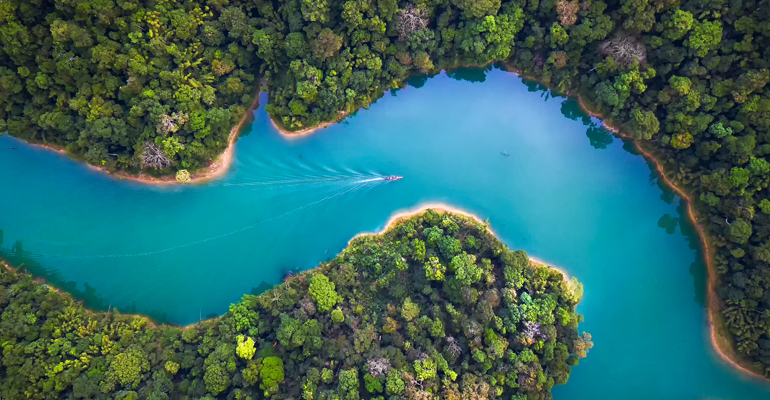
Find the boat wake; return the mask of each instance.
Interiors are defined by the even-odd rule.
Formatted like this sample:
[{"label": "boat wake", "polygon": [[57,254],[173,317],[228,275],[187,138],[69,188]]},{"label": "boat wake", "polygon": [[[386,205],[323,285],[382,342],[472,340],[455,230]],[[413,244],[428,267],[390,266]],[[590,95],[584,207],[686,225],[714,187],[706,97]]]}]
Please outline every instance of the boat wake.
[{"label": "boat wake", "polygon": [[97,259],[130,258],[151,256],[181,249],[228,237],[251,229],[263,224],[301,211],[340,196],[373,187],[384,181],[393,180],[388,177],[379,177],[354,182],[352,187],[347,188],[325,197],[280,214],[256,221],[253,223],[238,229],[222,234],[203,239],[174,246],[163,249],[138,253],[109,254],[91,255],[62,255],[38,253],[24,250],[22,254],[26,257],[41,259],[72,260]]}]

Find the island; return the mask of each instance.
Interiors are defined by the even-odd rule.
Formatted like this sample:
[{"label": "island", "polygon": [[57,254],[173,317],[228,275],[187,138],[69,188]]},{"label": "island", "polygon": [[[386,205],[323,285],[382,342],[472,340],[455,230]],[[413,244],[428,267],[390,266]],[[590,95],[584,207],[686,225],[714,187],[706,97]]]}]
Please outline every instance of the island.
[{"label": "island", "polygon": [[441,0],[437,1],[357,0],[293,0],[287,1],[205,0],[97,1],[5,0],[0,3],[0,129],[28,141],[65,150],[68,154],[108,171],[124,171],[130,176],[162,175],[167,182],[188,182],[213,176],[228,165],[226,149],[232,144],[254,98],[260,81],[270,97],[266,109],[280,129],[305,133],[344,117],[369,104],[389,90],[404,87],[406,79],[464,66],[484,66],[496,61],[555,90],[580,96],[597,114],[651,156],[667,180],[690,199],[691,216],[702,232],[709,272],[709,311],[714,327],[714,342],[723,356],[755,374],[770,376],[770,202],[767,187],[770,180],[770,92],[765,88],[770,79],[770,5],[767,1],[527,0]]},{"label": "island", "polygon": [[524,251],[510,251],[481,221],[458,214],[430,209],[396,219],[382,234],[358,235],[340,255],[315,269],[288,277],[285,282],[258,296],[247,295],[221,317],[185,327],[154,324],[144,317],[121,314],[116,310],[98,314],[26,274],[0,267],[0,347],[2,351],[0,395],[5,399],[85,398],[92,399],[181,399],[208,398],[325,400],[462,398],[551,399],[551,387],[567,382],[571,370],[593,345],[590,334],[577,332],[582,318],[574,309],[582,297],[582,287],[575,279],[569,280],[560,271],[530,259]]}]

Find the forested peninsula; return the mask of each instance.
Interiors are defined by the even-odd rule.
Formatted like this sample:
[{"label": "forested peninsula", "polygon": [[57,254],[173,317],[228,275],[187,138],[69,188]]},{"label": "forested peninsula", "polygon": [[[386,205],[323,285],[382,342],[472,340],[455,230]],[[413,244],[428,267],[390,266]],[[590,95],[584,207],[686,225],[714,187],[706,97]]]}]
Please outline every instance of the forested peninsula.
[{"label": "forested peninsula", "polygon": [[156,326],[143,317],[88,311],[70,297],[11,269],[0,268],[0,399],[253,399],[356,400],[360,398],[397,400],[466,399],[551,399],[551,387],[567,382],[570,371],[593,345],[590,335],[576,330],[583,318],[574,311],[582,296],[582,286],[575,280],[567,281],[560,271],[530,260],[524,251],[509,251],[482,223],[462,215],[428,210],[396,221],[383,234],[357,236],[339,256],[318,268],[295,276],[259,296],[247,295],[224,316],[187,327]]},{"label": "forested peninsula", "polygon": [[169,0],[147,1],[105,0],[0,0],[0,130],[36,143],[65,147],[69,154],[109,170],[179,172],[181,182],[189,178],[189,171],[204,167],[226,148],[229,129],[242,115],[261,77],[269,93],[268,113],[286,130],[303,130],[336,119],[370,103],[387,90],[403,86],[409,76],[498,61],[561,92],[579,94],[608,121],[657,156],[671,182],[693,194],[694,206],[714,250],[710,265],[718,280],[711,307],[722,312],[716,323],[727,344],[726,352],[759,374],[770,375],[770,199],[766,190],[770,177],[770,96],[765,88],[770,78],[770,3],[766,0],[401,0],[285,0]]}]

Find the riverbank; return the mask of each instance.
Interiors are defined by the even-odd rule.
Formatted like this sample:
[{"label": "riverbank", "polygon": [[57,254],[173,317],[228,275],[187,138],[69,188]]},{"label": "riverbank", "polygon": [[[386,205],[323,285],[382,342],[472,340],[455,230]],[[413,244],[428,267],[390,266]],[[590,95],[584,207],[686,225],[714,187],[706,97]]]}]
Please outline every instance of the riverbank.
[{"label": "riverbank", "polygon": [[[355,235],[348,242],[346,248],[336,255],[335,258],[349,247],[353,240],[362,236],[383,236],[398,223],[422,214],[428,210],[459,215],[472,220],[485,227],[486,232],[497,238],[496,234],[491,230],[488,223],[474,214],[442,203],[424,203],[414,208],[396,212],[389,218],[383,228],[377,232],[363,232]],[[225,314],[213,318],[203,319],[196,323],[183,326],[169,323],[160,323],[145,315],[139,314],[120,314],[118,308],[113,308],[119,315],[143,319],[150,327],[155,328],[162,326],[172,326],[187,329],[192,328],[221,319]],[[49,284],[45,278],[30,274],[36,283],[43,286],[70,301],[80,302],[69,293]],[[571,286],[570,276],[566,271],[534,257],[529,257],[530,264],[541,264],[562,274],[564,282]],[[304,279],[308,275],[324,267],[327,263],[321,262],[317,267],[305,270],[280,283],[274,285],[269,291],[291,280],[298,279]],[[30,273],[18,270],[24,266],[14,267],[6,261],[0,258],[0,267],[14,273],[25,274]],[[84,306],[82,307],[91,315],[109,314],[112,311],[97,311]]]},{"label": "riverbank", "polygon": [[280,134],[286,138],[292,139],[312,134],[322,129],[324,129],[332,125],[340,122],[346,118],[350,113],[346,111],[344,112],[340,111],[342,112],[338,112],[338,117],[334,120],[326,122],[321,123],[317,125],[303,129],[295,131],[291,131],[286,129],[282,127],[271,117],[268,117],[272,125]]},{"label": "riverbank", "polygon": [[[49,289],[51,291],[55,292],[64,299],[74,302],[78,301],[69,293],[46,283],[45,279],[41,277],[35,277],[34,282]],[[118,315],[141,319],[145,320],[149,327],[156,328],[160,325],[154,321],[149,317],[139,314],[126,314],[120,313]],[[0,267],[10,272],[18,274],[23,274],[26,272],[22,272],[10,265],[7,261],[0,259]],[[84,310],[91,315],[105,314],[110,313],[110,310],[106,311],[97,311],[84,307]]]},{"label": "riverbank", "polygon": [[[441,203],[424,203],[413,208],[395,212],[388,220],[384,226],[379,232],[367,233],[360,233],[354,236],[348,243],[348,247],[352,241],[361,236],[382,236],[394,226],[403,221],[411,218],[428,210],[438,211],[436,212],[457,214],[470,219],[480,224],[485,226],[487,232],[493,236],[497,237],[490,227],[488,222],[483,220],[476,215],[460,209]],[[529,256],[530,262],[544,265],[549,268],[560,272],[563,276],[565,282],[569,283],[570,276],[565,270],[543,261],[540,259]]]},{"label": "riverbank", "polygon": [[708,276],[707,293],[707,312],[709,319],[709,336],[714,350],[722,361],[746,375],[766,382],[770,380],[751,364],[739,356],[735,351],[733,343],[721,312],[721,305],[716,292],[719,280],[718,279],[719,274],[712,260],[712,251],[709,245],[705,231],[699,222],[694,206],[694,201],[690,194],[686,192],[667,177],[664,167],[658,158],[649,151],[643,148],[638,141],[631,137],[622,133],[620,129],[607,123],[602,115],[591,109],[581,96],[577,94],[576,98],[582,110],[593,117],[600,119],[604,127],[622,139],[631,141],[637,150],[645,159],[653,164],[664,184],[670,188],[686,201],[688,217],[697,230],[703,251]]},{"label": "riverbank", "polygon": [[[151,185],[159,185],[164,186],[169,185],[205,183],[220,177],[227,172],[232,162],[234,155],[234,147],[243,126],[253,118],[253,113],[259,105],[260,92],[257,93],[252,104],[245,112],[239,123],[232,128],[229,135],[227,148],[207,167],[197,171],[191,175],[191,180],[185,183],[177,182],[175,175],[154,176],[146,173],[133,174],[124,172],[112,172],[100,167],[85,163],[88,168],[105,174],[110,177],[115,179],[136,182]],[[31,145],[54,151],[66,155],[66,151],[62,148],[44,144],[30,143]]]}]

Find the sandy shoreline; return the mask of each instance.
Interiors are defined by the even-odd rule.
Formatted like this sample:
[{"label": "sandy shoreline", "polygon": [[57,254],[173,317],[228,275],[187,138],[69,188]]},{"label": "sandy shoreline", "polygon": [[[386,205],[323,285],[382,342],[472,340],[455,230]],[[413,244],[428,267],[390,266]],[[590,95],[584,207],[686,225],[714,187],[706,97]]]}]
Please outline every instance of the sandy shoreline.
[{"label": "sandy shoreline", "polygon": [[[746,367],[735,353],[730,340],[717,332],[717,323],[721,322],[720,306],[715,292],[718,281],[718,273],[711,259],[711,251],[704,230],[698,222],[691,197],[667,178],[663,166],[657,158],[642,148],[636,140],[620,132],[620,130],[604,121],[601,115],[591,110],[579,95],[575,96],[568,93],[566,95],[576,97],[581,108],[589,115],[601,119],[604,127],[624,139],[631,140],[644,158],[653,163],[664,183],[686,200],[688,215],[696,228],[703,247],[708,273],[708,314],[710,322],[710,336],[713,347],[720,358],[729,365],[748,375],[767,381],[767,378]],[[229,145],[216,161],[203,171],[197,173],[190,183],[202,183],[220,177],[228,170],[233,158],[234,146],[240,130],[252,114],[259,102],[259,93],[256,94],[254,102],[242,119],[231,131]],[[360,233],[354,237],[370,234],[381,234],[400,218],[404,218],[429,208],[444,211],[448,211],[473,218],[482,223],[476,216],[443,204],[429,203],[414,210],[398,212],[393,215],[380,233]],[[135,175],[120,173],[113,174],[99,167],[86,164],[91,168],[101,171],[114,178],[156,185],[168,185],[179,184],[173,176],[159,178],[143,174]],[[339,122],[348,116],[347,112],[341,114],[336,120],[323,123],[316,126],[297,131],[288,131],[279,127],[271,117],[270,121],[278,132],[286,138],[297,138],[311,134]],[[534,80],[522,73],[506,65],[506,70],[525,79]],[[67,154],[63,149],[41,144],[34,145]],[[551,268],[559,269],[543,262]],[[566,279],[567,274],[560,270]]]},{"label": "sandy shoreline", "polygon": [[654,155],[642,148],[636,140],[627,135],[621,133],[619,129],[608,124],[603,120],[601,115],[591,110],[578,94],[577,97],[580,107],[589,115],[601,119],[603,126],[623,139],[632,141],[635,147],[647,161],[652,162],[663,182],[685,200],[687,205],[687,214],[696,229],[703,248],[708,277],[707,303],[708,315],[710,323],[709,336],[714,350],[722,361],[744,374],[767,383],[769,378],[748,368],[736,354],[732,346],[731,340],[717,332],[717,323],[722,319],[718,298],[716,291],[718,280],[718,272],[712,262],[712,255],[705,231],[699,223],[693,205],[693,200],[691,196],[668,179],[662,164]]},{"label": "sandy shoreline", "polygon": [[[372,233],[360,233],[351,238],[346,247],[347,248],[354,239],[363,236],[379,236],[383,235],[397,223],[402,220],[410,218],[427,210],[430,209],[440,212],[448,212],[464,216],[474,220],[478,223],[486,225],[478,216],[457,208],[441,203],[425,203],[409,210],[399,211],[393,214],[388,220],[383,229],[378,232]],[[120,315],[143,319],[147,321],[148,325],[152,328],[156,328],[161,325],[174,326],[183,329],[188,329],[198,326],[203,323],[214,321],[221,318],[222,316],[201,320],[197,323],[182,326],[174,324],[162,323],[157,323],[147,316],[140,314],[126,314],[120,313]],[[57,292],[61,296],[79,302],[79,300],[74,299],[70,293],[61,290],[46,283],[45,278],[33,276],[34,280],[38,284],[46,286],[50,290]],[[570,276],[564,270],[533,257],[529,257],[530,262],[538,263],[562,273],[565,282],[569,283]],[[5,261],[0,258],[0,267],[3,267],[15,273],[24,273],[11,266]],[[324,265],[322,261],[318,267],[312,268],[301,272],[293,277],[295,279],[319,269]],[[93,315],[102,314],[107,312],[101,311],[95,311],[84,306],[83,308],[89,313]],[[494,236],[497,237],[491,229],[487,226],[487,231]],[[273,286],[274,288],[282,284],[282,282]]]},{"label": "sandy shoreline", "polygon": [[[238,124],[231,129],[228,146],[220,156],[206,168],[196,172],[190,181],[184,184],[204,183],[220,177],[226,173],[232,163],[235,144],[242,128],[253,117],[253,113],[259,104],[259,94],[262,92],[258,92],[252,104],[246,111]],[[182,183],[176,181],[175,175],[170,175],[157,177],[143,173],[137,174],[130,174],[123,172],[111,172],[101,167],[82,163],[91,169],[103,173],[112,178],[152,185],[178,185]],[[29,143],[30,145],[55,151],[62,154],[67,154],[64,149],[45,144]]]},{"label": "sandy shoreline", "polygon": [[332,125],[340,122],[346,118],[350,113],[346,112],[341,112],[336,119],[332,121],[324,122],[315,126],[303,129],[296,131],[290,131],[280,127],[276,121],[271,117],[268,117],[273,127],[283,136],[288,139],[292,139],[297,138],[315,133],[320,130],[328,127]]},{"label": "sandy shoreline", "polygon": [[[492,235],[499,238],[486,223],[476,215],[460,209],[441,203],[431,203],[429,202],[410,209],[395,212],[388,220],[384,226],[379,232],[360,233],[354,236],[348,243],[348,247],[352,241],[359,237],[372,235],[376,236],[383,235],[396,224],[405,219],[408,219],[429,209],[440,212],[447,212],[464,216],[471,219],[480,224],[486,225],[487,231]],[[542,260],[528,255],[530,261],[536,263],[544,265],[549,268],[559,271],[563,276],[565,282],[569,282],[570,276],[564,269],[555,266]]]}]

